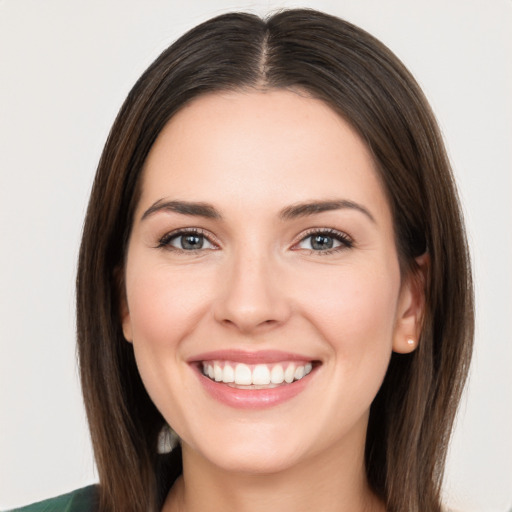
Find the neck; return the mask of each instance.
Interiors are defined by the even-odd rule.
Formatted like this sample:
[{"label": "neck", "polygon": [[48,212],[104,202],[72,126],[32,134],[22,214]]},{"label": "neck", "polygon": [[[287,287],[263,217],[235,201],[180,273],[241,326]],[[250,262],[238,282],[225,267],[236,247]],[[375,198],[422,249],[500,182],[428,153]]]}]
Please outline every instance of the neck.
[{"label": "neck", "polygon": [[214,465],[188,446],[183,443],[183,474],[174,485],[166,501],[162,512],[197,512],[207,510],[211,512],[260,512],[264,510],[293,510],[299,512],[318,510],[325,512],[385,512],[385,508],[368,486],[364,466],[364,442],[363,447],[344,449],[332,449],[327,453],[318,454],[296,466],[272,474],[251,474],[228,471]]}]

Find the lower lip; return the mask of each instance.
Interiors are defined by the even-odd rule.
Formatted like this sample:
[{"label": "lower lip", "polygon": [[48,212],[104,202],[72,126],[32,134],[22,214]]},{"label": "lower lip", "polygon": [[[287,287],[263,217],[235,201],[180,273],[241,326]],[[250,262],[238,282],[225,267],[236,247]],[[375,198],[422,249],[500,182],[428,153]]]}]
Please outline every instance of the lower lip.
[{"label": "lower lip", "polygon": [[202,385],[211,396],[218,401],[233,408],[250,409],[260,409],[275,406],[285,402],[293,398],[303,391],[310,381],[315,369],[310,373],[301,379],[289,384],[284,384],[274,388],[266,389],[243,389],[231,387],[229,385],[214,381],[203,375],[201,371],[197,368],[196,372]]}]

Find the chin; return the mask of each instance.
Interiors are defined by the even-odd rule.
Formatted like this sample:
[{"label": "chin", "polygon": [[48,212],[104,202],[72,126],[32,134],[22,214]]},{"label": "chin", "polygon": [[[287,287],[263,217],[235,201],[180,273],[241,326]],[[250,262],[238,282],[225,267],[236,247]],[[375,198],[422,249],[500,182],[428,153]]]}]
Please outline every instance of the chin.
[{"label": "chin", "polygon": [[242,474],[253,475],[257,474],[261,475],[278,473],[284,471],[293,467],[296,462],[296,457],[287,456],[286,454],[280,453],[278,449],[270,450],[269,449],[249,451],[246,448],[239,451],[228,450],[228,453],[222,454],[211,454],[210,462],[227,472]]},{"label": "chin", "polygon": [[[265,433],[261,431],[255,434],[251,433],[249,426],[245,431],[238,435],[232,432],[228,433],[224,436],[218,436],[203,446],[199,445],[191,446],[196,455],[207,460],[211,464],[227,472],[246,474],[266,474],[277,473],[288,469],[294,465],[304,456],[300,447],[300,443],[290,442],[294,440],[285,437],[273,435],[269,432]],[[187,449],[185,441],[184,449]]]}]

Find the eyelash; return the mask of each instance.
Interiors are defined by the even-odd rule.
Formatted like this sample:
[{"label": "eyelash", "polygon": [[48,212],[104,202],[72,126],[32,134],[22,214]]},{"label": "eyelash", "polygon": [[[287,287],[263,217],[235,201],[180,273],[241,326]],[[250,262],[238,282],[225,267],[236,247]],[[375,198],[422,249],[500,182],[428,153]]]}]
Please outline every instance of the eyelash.
[{"label": "eyelash", "polygon": [[309,254],[324,255],[328,255],[354,247],[354,242],[349,236],[342,232],[331,228],[325,229],[312,228],[301,235],[300,240],[293,245],[296,246],[314,235],[319,236],[326,236],[340,242],[340,246],[333,248],[324,250],[302,249],[308,251]]},{"label": "eyelash", "polygon": [[184,228],[177,231],[174,231],[166,234],[160,239],[158,243],[157,248],[161,248],[173,251],[179,253],[196,254],[206,249],[201,249],[187,250],[175,247],[170,244],[173,240],[186,235],[194,235],[198,236],[203,237],[211,244],[215,246],[219,245],[210,239],[212,239],[212,235],[199,228]]},{"label": "eyelash", "polygon": [[[293,244],[293,248],[314,235],[328,237],[340,242],[340,246],[334,248],[323,250],[305,249],[309,254],[324,255],[328,255],[354,247],[354,243],[350,237],[344,233],[334,229],[323,229],[313,228],[301,234],[301,238]],[[157,248],[162,248],[179,253],[196,254],[205,250],[213,250],[211,249],[195,249],[187,250],[175,247],[170,245],[171,241],[185,235],[195,235],[203,237],[211,244],[218,247],[218,244],[212,240],[212,236],[204,230],[197,228],[185,228],[165,234],[158,242]]]}]

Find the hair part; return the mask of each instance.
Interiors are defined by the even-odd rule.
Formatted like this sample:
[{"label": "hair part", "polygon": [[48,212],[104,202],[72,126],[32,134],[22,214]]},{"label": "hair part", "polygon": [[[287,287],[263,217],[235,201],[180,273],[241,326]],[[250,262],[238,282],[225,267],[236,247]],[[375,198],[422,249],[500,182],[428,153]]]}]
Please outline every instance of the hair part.
[{"label": "hair part", "polygon": [[264,20],[251,14],[234,13],[219,16],[192,29],[161,54],[136,83],[119,112],[101,156],[88,207],[80,251],[77,280],[77,330],[82,388],[100,480],[100,509],[104,511],[143,512],[158,510],[180,469],[178,450],[165,459],[169,472],[161,473],[156,439],[165,422],[147,394],[136,367],[132,346],[123,339],[119,310],[120,280],[134,213],[140,194],[142,168],[152,145],[169,119],[187,103],[202,95],[224,90],[283,89],[302,91],[325,102],[354,127],[372,152],[393,214],[396,241],[402,272],[418,273],[415,258],[428,251],[430,266],[425,286],[426,307],[418,350],[408,355],[393,354],[385,380],[371,408],[365,458],[369,486],[385,501],[388,512],[439,512],[441,484],[448,440],[470,361],[473,332],[473,300],[469,256],[456,189],[437,123],[422,92],[402,63],[384,45],[363,30],[333,16],[306,9],[281,11]]}]

